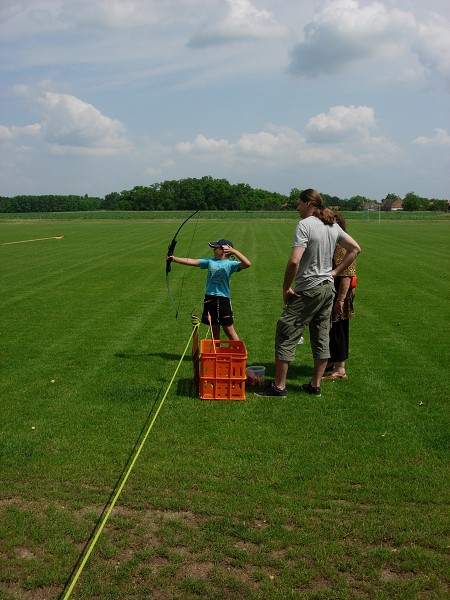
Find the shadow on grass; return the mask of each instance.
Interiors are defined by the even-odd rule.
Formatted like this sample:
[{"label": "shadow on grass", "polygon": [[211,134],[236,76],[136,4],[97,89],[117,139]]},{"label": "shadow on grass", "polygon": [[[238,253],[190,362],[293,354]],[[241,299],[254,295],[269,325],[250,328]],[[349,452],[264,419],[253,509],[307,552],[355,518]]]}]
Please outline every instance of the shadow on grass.
[{"label": "shadow on grass", "polygon": [[[309,378],[308,381],[312,377],[313,371],[312,366],[291,364],[289,367],[288,374],[288,381],[293,381],[297,379]],[[265,381],[269,381],[275,379],[275,367],[274,363],[267,363],[261,362],[260,365],[265,367]]]},{"label": "shadow on grass", "polygon": [[166,382],[163,382],[157,394],[154,402],[152,406],[122,470],[92,530],[90,535],[85,544],[71,572],[64,585],[64,587],[57,599],[62,600],[68,592],[69,588],[78,572],[87,553],[111,504],[119,489],[132,463],[135,458],[136,452],[142,442],[151,421],[153,419],[163,392],[166,388]]},{"label": "shadow on grass", "polygon": [[[313,374],[313,370],[312,366],[304,365],[299,365],[291,364],[289,368],[288,375],[288,380],[293,380],[299,378],[307,378],[311,379]],[[304,383],[306,382],[301,382]]]},{"label": "shadow on grass", "polygon": [[194,381],[192,376],[192,378],[179,379],[177,386],[177,396],[181,396],[193,398],[198,398],[198,395]]}]

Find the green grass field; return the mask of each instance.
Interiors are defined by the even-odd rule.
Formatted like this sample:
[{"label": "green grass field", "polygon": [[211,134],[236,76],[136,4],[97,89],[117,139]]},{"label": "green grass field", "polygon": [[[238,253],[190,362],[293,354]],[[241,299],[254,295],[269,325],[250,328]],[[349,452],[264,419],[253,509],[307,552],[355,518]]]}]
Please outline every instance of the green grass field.
[{"label": "green grass field", "polygon": [[[324,382],[320,399],[301,394],[300,384],[310,380],[312,361],[307,335],[289,372],[287,399],[262,399],[248,391],[246,401],[201,401],[193,395],[191,358],[186,355],[142,451],[70,596],[75,599],[361,599],[445,599],[449,597],[449,384],[449,220],[374,219],[349,220],[348,230],[363,246],[358,262],[357,314],[351,325],[351,354],[347,366],[349,381]],[[64,235],[63,239],[0,246],[1,305],[0,556],[0,600],[62,598],[139,442],[166,391],[192,330],[190,314],[202,310],[205,272],[173,264],[169,282],[180,312],[177,321],[167,294],[164,269],[166,249],[181,219],[74,219],[59,215],[57,219],[24,219],[6,216],[0,222],[0,243]],[[177,256],[210,256],[207,241],[227,237],[253,261],[253,267],[231,278],[236,329],[248,348],[248,364],[266,365],[266,378],[273,376],[273,340],[276,321],[282,309],[281,284],[296,221],[294,212],[274,219],[227,213],[189,221],[178,236]],[[203,325],[199,336],[209,334]]]}]

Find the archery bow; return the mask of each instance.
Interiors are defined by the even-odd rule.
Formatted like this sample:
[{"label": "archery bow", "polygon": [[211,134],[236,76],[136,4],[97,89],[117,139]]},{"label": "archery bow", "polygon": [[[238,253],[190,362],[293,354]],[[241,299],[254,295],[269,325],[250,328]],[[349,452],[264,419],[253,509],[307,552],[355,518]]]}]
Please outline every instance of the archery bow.
[{"label": "archery bow", "polygon": [[177,241],[176,239],[178,234],[187,221],[197,214],[201,210],[199,209],[186,218],[176,232],[169,246],[168,246],[166,262],[166,282],[168,294],[172,304],[176,312],[175,318],[179,317],[178,316],[178,309],[175,303],[170,289],[169,278],[169,274],[171,270],[171,265],[172,259],[168,257],[173,255]]}]

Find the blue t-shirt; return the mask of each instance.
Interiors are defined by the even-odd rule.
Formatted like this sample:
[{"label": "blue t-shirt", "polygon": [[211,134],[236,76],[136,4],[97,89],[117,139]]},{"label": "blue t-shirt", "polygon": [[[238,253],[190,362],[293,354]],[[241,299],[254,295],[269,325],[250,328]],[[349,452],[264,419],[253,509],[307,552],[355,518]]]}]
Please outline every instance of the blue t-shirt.
[{"label": "blue t-shirt", "polygon": [[203,258],[199,260],[199,266],[203,269],[208,269],[205,294],[208,295],[221,296],[230,298],[230,286],[229,281],[232,273],[236,272],[239,269],[240,261],[222,260],[211,258]]}]

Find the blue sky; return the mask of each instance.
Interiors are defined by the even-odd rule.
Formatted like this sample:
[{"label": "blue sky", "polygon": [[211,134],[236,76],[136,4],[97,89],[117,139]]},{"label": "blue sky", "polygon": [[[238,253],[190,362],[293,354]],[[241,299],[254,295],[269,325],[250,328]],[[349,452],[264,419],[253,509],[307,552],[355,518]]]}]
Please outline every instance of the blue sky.
[{"label": "blue sky", "polygon": [[97,196],[166,180],[208,175],[288,195],[292,188],[312,188],[347,199],[358,194],[381,201],[389,192],[402,196],[411,191],[428,198],[450,198],[450,2],[443,0],[2,0],[0,7],[0,195],[37,194],[73,194]]}]

